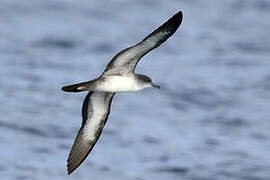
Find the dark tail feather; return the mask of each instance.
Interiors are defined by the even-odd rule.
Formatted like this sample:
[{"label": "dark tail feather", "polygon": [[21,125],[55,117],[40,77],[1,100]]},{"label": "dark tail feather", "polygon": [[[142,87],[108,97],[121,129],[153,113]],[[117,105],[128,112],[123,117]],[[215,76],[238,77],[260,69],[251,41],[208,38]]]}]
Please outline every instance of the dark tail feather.
[{"label": "dark tail feather", "polygon": [[62,90],[66,92],[76,92],[89,91],[90,89],[91,84],[92,86],[92,81],[86,81],[88,82],[84,82],[76,84],[66,86],[62,87]]}]

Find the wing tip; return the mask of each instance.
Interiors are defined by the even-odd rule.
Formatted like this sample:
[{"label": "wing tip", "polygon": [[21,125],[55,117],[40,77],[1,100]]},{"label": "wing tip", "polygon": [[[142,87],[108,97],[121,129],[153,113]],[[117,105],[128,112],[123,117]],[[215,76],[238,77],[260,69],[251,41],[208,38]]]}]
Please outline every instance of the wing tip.
[{"label": "wing tip", "polygon": [[183,13],[180,9],[175,15],[179,16],[182,20],[183,14]]},{"label": "wing tip", "polygon": [[67,167],[67,173],[69,176],[72,172],[76,171],[75,170],[78,166],[74,168],[74,166],[73,168],[68,160]]},{"label": "wing tip", "polygon": [[[69,175],[75,171],[82,163],[86,158],[87,157],[89,153],[87,153],[87,155],[78,163],[74,161],[74,158],[73,160],[69,154],[69,157],[67,161],[67,174]],[[71,155],[71,152],[70,153]]]},{"label": "wing tip", "polygon": [[176,29],[175,30],[179,27],[182,22],[183,18],[183,13],[181,10],[179,11],[172,17],[168,20],[168,24],[170,21],[170,25],[171,23],[174,27],[175,26]]},{"label": "wing tip", "polygon": [[182,22],[183,18],[183,12],[181,10],[176,14],[178,15],[181,22]]},{"label": "wing tip", "polygon": [[74,168],[74,165],[72,169],[72,163],[69,161],[71,161],[70,158],[70,154],[67,161],[67,174],[69,175],[77,168]]},{"label": "wing tip", "polygon": [[67,169],[67,174],[69,175],[75,170],[71,170]]}]

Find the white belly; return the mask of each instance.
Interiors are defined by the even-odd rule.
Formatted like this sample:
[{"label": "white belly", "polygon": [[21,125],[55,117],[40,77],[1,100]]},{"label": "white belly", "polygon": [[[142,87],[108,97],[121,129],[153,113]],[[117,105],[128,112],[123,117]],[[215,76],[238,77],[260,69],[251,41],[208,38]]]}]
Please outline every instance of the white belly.
[{"label": "white belly", "polygon": [[115,76],[108,76],[106,77],[106,81],[100,84],[100,85],[97,89],[101,91],[114,92],[122,92],[137,91],[141,89],[143,89],[143,87],[140,87],[136,81],[134,76],[117,76],[113,75]]}]

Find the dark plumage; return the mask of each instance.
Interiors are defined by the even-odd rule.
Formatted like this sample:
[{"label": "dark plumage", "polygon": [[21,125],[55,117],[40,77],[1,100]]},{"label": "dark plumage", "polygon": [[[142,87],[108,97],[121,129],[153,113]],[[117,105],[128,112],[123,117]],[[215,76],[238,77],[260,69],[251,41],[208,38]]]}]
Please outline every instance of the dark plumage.
[{"label": "dark plumage", "polygon": [[140,74],[135,74],[134,71],[139,60],[146,54],[153,49],[159,46],[175,33],[182,21],[182,12],[180,11],[145,38],[139,43],[120,52],[110,61],[105,70],[100,77],[90,81],[64,86],[61,90],[68,92],[73,92],[90,91],[86,97],[83,104],[82,111],[83,122],[79,131],[69,154],[67,168],[68,166],[68,174],[72,173],[85,159],[91,151],[99,138],[109,115],[112,99],[116,92],[137,91],[149,87],[154,87],[159,88],[159,86],[153,83],[150,77]]},{"label": "dark plumage", "polygon": [[[83,119],[81,127],[76,137],[68,158],[67,162],[69,163],[67,164],[68,170],[68,174],[72,173],[85,159],[89,153],[90,153],[97,141],[100,135],[107,120],[108,116],[110,112],[110,107],[112,100],[112,99],[115,94],[116,93],[96,92],[89,92],[85,98],[83,103],[82,112],[82,117]],[[98,124],[98,128],[92,130],[94,131],[93,135],[93,139],[87,139],[86,128],[88,121],[94,117],[92,116],[94,111],[93,103],[98,103],[99,101],[99,107],[104,110],[102,110],[102,117],[99,121]],[[95,99],[90,99],[94,97],[95,95]],[[101,94],[97,96],[96,97],[97,94]]]}]

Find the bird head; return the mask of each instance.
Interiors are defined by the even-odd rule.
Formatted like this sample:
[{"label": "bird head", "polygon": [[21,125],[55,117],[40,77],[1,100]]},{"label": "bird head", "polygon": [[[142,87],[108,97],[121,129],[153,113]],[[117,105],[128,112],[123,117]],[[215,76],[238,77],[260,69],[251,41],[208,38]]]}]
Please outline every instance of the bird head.
[{"label": "bird head", "polygon": [[148,87],[152,87],[160,89],[160,86],[153,83],[151,78],[145,75],[139,74],[137,74],[137,79],[138,77],[139,82],[145,86],[145,88]]}]

